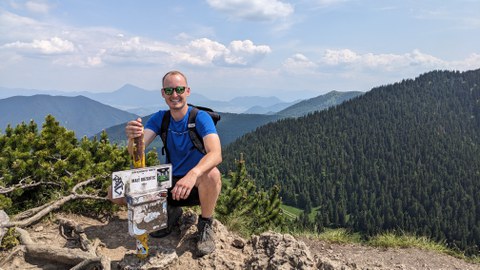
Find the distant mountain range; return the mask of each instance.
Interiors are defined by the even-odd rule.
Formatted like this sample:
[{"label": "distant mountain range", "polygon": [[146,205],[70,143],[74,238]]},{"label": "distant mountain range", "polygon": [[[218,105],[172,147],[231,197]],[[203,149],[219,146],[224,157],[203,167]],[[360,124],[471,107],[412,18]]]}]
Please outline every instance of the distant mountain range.
[{"label": "distant mountain range", "polygon": [[[276,121],[283,118],[300,116],[327,108],[341,103],[346,100],[362,94],[362,92],[331,92],[324,95],[296,103],[281,111],[282,114],[277,113],[271,114],[261,114],[245,113],[241,114],[228,112],[220,112],[221,118],[217,125],[217,130],[221,140],[222,145],[227,145],[240,137],[244,134],[252,131],[259,127],[268,123]],[[120,144],[124,144],[125,140],[124,129],[125,123],[105,129],[111,141]],[[247,98],[239,98],[232,100],[238,103],[245,103],[255,99],[246,97]],[[265,100],[266,106],[263,108],[278,106],[282,106],[274,103],[279,100],[270,100],[268,104]],[[162,148],[161,140],[158,139],[151,144],[151,147]],[[150,115],[141,118],[144,123],[152,116]],[[297,106],[301,103],[307,104],[304,106]]]},{"label": "distant mountain range", "polygon": [[[95,93],[86,91],[71,92],[50,90],[52,91],[28,89],[20,89],[4,88],[0,87],[0,98],[5,98],[15,96],[29,96],[37,94],[42,94],[60,96],[76,96],[81,95],[113,107],[139,115],[145,116],[155,112],[161,109],[167,109],[160,90],[146,90],[130,84],[127,84],[117,90],[112,92]],[[193,91],[188,102],[212,108],[217,111],[236,113],[251,113],[256,114],[275,113],[292,105],[300,100],[292,102],[285,102],[275,97],[260,97],[256,96],[242,97],[238,97],[228,101],[220,101],[210,99]]]},{"label": "distant mountain range", "polygon": [[[8,124],[15,125],[23,121],[27,122],[33,119],[39,126],[43,123],[46,115],[51,114],[65,127],[74,131],[78,137],[85,135],[90,136],[97,135],[105,128],[112,142],[123,144],[125,139],[124,134],[124,126],[126,122],[152,110],[167,109],[159,91],[149,91],[130,85],[126,85],[118,90],[111,93],[98,93],[80,92],[86,96],[60,96],[42,95],[24,96],[35,92],[34,90],[18,89],[0,89],[0,97],[15,93],[19,95],[0,100],[0,131]],[[189,98],[189,102],[195,104],[212,108],[221,113],[222,119],[217,126],[223,145],[227,145],[246,133],[254,130],[261,125],[287,117],[296,117],[339,104],[344,100],[362,93],[360,92],[332,92],[309,100],[290,102],[284,102],[275,97],[237,97],[228,102],[210,100],[200,95],[192,94]],[[117,108],[134,108],[133,104],[146,104],[142,109],[135,109],[140,113],[134,114]],[[161,146],[161,141],[152,144],[153,147]],[[234,113],[239,110],[246,110],[248,113]],[[144,117],[144,121],[150,117],[151,112]],[[279,110],[282,114],[276,114]]]},{"label": "distant mountain range", "polygon": [[74,130],[77,137],[89,136],[93,135],[106,127],[125,122],[138,116],[134,114],[120,110],[93,100],[83,96],[69,97],[61,96],[36,95],[32,96],[15,96],[0,100],[0,130],[4,130],[8,124],[15,126],[23,121],[27,123],[33,120],[38,124],[40,129],[45,117],[49,114],[53,115],[60,124],[70,130]]},{"label": "distant mountain range", "polygon": [[315,111],[319,111],[333,106],[338,105],[345,101],[353,98],[364,93],[357,91],[344,92],[334,91],[329,92],[329,93],[313,98],[296,103],[284,109],[277,112],[276,114],[280,116],[287,117],[299,117]]}]

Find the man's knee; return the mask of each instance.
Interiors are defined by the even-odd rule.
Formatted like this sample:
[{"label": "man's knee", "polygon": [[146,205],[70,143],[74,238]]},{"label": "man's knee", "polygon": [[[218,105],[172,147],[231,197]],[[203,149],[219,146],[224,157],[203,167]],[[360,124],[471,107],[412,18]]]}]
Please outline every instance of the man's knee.
[{"label": "man's knee", "polygon": [[201,177],[200,182],[199,184],[198,182],[198,186],[203,186],[201,185],[205,184],[209,186],[215,186],[217,190],[221,188],[221,174],[219,170],[215,167],[206,174]]}]

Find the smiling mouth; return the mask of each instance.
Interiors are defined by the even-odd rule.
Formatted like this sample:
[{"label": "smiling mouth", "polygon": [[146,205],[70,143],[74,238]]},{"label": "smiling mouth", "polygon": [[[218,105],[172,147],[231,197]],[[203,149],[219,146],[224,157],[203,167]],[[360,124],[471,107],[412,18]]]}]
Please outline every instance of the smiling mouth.
[{"label": "smiling mouth", "polygon": [[182,99],[178,98],[176,99],[170,99],[170,102],[175,103],[180,103]]}]

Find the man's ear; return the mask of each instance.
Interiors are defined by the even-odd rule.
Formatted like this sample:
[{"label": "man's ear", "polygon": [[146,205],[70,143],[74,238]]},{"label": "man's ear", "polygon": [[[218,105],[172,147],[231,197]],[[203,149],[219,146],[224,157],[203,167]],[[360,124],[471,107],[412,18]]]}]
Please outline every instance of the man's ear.
[{"label": "man's ear", "polygon": [[190,96],[191,91],[190,93],[190,87],[187,87],[186,91],[186,95],[189,96]]}]

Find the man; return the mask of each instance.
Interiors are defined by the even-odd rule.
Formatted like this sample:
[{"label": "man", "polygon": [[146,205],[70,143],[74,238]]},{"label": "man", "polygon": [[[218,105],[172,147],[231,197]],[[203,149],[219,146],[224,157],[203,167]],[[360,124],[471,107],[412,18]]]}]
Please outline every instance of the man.
[{"label": "man", "polygon": [[[187,125],[190,108],[187,103],[187,97],[191,94],[188,86],[186,77],[179,71],[169,71],[163,78],[162,96],[170,110],[171,117],[167,133],[167,142],[166,149],[170,160],[166,162],[172,163],[173,179],[173,188],[169,190],[168,198],[169,210],[169,219],[177,219],[181,214],[181,206],[200,204],[201,212],[197,225],[198,232],[197,239],[197,249],[200,256],[212,253],[215,249],[214,234],[212,228],[213,214],[221,188],[221,174],[216,167],[222,161],[220,140],[211,117],[205,111],[199,111],[196,118],[196,128],[204,143],[206,154],[201,153],[193,144],[190,139]],[[133,139],[143,134],[146,147],[151,143],[160,132],[163,117],[166,111],[157,111],[147,122],[144,129],[140,118],[128,122],[125,130],[128,140],[128,149],[131,155],[133,152]],[[161,237],[152,233],[153,237]]]}]

